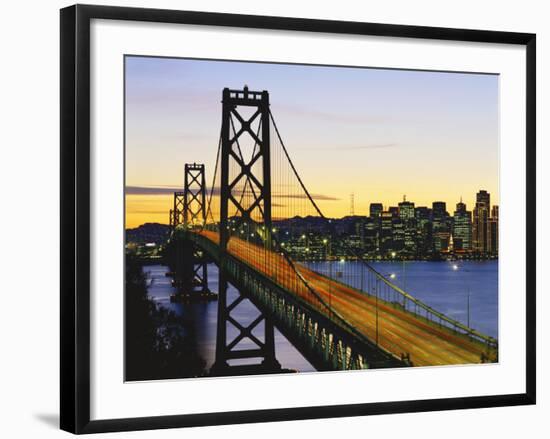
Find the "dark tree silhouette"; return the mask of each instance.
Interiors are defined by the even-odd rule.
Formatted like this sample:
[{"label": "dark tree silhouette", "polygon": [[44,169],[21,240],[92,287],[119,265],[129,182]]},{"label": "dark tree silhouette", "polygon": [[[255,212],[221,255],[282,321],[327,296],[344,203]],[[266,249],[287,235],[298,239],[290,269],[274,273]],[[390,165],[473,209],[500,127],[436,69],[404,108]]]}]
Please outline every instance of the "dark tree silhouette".
[{"label": "dark tree silhouette", "polygon": [[192,329],[185,327],[185,323],[172,312],[155,304],[147,295],[146,279],[140,262],[132,253],[128,253],[126,257],[125,304],[125,376],[127,381],[192,377],[205,376],[205,361],[198,355]]}]

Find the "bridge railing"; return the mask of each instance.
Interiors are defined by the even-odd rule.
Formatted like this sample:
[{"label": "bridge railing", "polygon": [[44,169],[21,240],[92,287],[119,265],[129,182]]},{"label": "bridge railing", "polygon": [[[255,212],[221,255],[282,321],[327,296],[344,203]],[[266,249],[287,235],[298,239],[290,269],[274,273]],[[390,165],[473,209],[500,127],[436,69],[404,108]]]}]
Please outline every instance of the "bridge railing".
[{"label": "bridge railing", "polygon": [[383,275],[377,271],[365,261],[360,261],[367,265],[369,270],[374,272],[377,280],[385,284],[401,297],[404,310],[408,311],[420,317],[423,317],[432,322],[449,327],[455,331],[469,336],[485,344],[489,347],[495,349],[498,347],[498,341],[494,338],[484,334],[452,318],[437,310],[411,295],[398,286],[393,283]]},{"label": "bridge railing", "polygon": [[415,318],[424,320],[429,324],[434,324],[445,327],[458,334],[462,334],[485,345],[490,349],[498,349],[498,341],[494,338],[469,327],[437,310],[411,295],[400,287],[392,282],[385,276],[377,271],[365,261],[361,261],[359,257],[355,259],[361,264],[365,264],[365,269],[370,271],[366,273],[361,273],[360,276],[365,276],[368,280],[361,287],[351,282],[344,276],[341,280],[334,277],[325,272],[319,270],[306,263],[298,263],[297,266],[303,265],[308,269],[324,277],[354,290],[358,293],[373,297],[377,297],[380,301],[396,308],[400,308],[404,312],[412,314]]},{"label": "bridge railing", "polygon": [[[376,296],[382,300],[431,323],[446,327],[457,333],[466,335],[484,344],[489,348],[494,349],[498,349],[498,340],[460,322],[435,309],[407,292],[391,281],[360,256],[354,254],[355,259],[369,272],[365,274],[361,272],[361,276],[367,277],[366,286],[359,288],[355,285],[351,285],[345,282],[341,282],[361,293],[371,296]],[[330,278],[337,282],[337,279]]]}]

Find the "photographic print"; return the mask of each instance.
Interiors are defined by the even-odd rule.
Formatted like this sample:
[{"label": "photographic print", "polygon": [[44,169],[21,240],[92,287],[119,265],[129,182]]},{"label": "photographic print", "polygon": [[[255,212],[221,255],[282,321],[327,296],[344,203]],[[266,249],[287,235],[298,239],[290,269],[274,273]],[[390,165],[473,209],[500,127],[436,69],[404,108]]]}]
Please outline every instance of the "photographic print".
[{"label": "photographic print", "polygon": [[155,57],[126,55],[124,62],[125,166],[125,379],[129,381],[312,372],[465,365],[481,367],[498,362],[499,146],[499,75],[493,74]]}]

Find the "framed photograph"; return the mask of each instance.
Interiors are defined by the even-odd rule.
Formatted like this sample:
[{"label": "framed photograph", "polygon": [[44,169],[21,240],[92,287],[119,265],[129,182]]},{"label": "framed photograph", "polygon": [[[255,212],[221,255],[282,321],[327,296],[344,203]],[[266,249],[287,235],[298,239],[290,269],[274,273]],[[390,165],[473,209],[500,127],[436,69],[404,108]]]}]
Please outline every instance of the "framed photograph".
[{"label": "framed photograph", "polygon": [[535,404],[535,34],[179,11],[78,5],[61,11],[61,429],[84,433]]}]

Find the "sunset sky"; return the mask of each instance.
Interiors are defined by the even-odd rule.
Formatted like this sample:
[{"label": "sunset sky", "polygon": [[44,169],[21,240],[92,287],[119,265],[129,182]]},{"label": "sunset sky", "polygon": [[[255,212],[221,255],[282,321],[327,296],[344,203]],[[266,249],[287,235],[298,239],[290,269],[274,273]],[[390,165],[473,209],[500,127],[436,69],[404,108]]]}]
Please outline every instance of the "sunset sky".
[{"label": "sunset sky", "polygon": [[418,206],[431,206],[432,201],[445,201],[451,214],[461,196],[471,211],[478,189],[490,191],[492,204],[498,204],[498,76],[492,75],[252,63],[141,57],[126,57],[126,227],[134,227],[147,222],[167,223],[172,200],[171,191],[183,188],[184,164],[190,162],[205,163],[208,182],[214,169],[221,123],[221,97],[223,88],[242,89],[246,83],[251,90],[269,90],[272,111],[286,146],[304,182],[311,192],[319,196],[319,205],[327,216],[340,217],[350,213],[350,194],[354,193],[356,215],[368,215],[369,202],[382,202],[385,206],[396,205],[405,195]]}]

